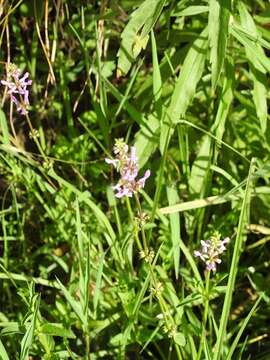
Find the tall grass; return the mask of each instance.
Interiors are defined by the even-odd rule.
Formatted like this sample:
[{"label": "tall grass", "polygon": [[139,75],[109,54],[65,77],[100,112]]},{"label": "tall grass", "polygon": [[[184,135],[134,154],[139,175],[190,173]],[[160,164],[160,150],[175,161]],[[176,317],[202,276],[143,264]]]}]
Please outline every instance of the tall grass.
[{"label": "tall grass", "polygon": [[[270,24],[269,3],[259,0],[166,1],[162,0],[111,1],[33,0],[4,1],[0,2],[1,85],[0,134],[0,287],[0,359],[176,359],[180,360],[265,359],[270,357],[269,332],[269,293],[268,284],[270,224],[269,191],[270,168],[269,163],[270,135],[268,124]],[[116,198],[113,187],[124,174],[104,161],[118,156],[114,149],[115,140],[121,138],[130,147],[135,146],[139,168],[137,180],[130,180],[133,196]],[[225,250],[213,256],[216,271],[210,270],[202,248],[218,233],[231,239]],[[19,106],[11,96],[8,81],[14,80],[14,66],[24,74],[28,71],[32,84],[28,85],[30,105],[25,99],[25,88],[16,96]],[[148,168],[152,172],[144,187],[138,182]]]}]

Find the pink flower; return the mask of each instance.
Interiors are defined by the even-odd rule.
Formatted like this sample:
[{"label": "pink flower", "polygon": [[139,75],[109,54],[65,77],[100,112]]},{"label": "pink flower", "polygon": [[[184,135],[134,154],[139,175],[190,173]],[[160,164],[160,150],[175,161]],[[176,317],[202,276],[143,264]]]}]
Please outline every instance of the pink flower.
[{"label": "pink flower", "polygon": [[115,159],[110,159],[106,158],[105,161],[109,164],[113,165],[117,169],[121,176],[117,184],[113,188],[116,192],[116,197],[120,198],[125,196],[130,197],[144,187],[147,179],[150,175],[150,170],[146,171],[143,177],[137,180],[139,166],[136,154],[136,149],[133,145],[130,150],[130,155],[128,145],[124,143],[123,139],[117,139],[114,148]]},{"label": "pink flower", "polygon": [[10,64],[7,70],[7,80],[1,80],[1,84],[5,85],[8,89],[8,93],[10,96],[11,100],[16,106],[18,113],[24,115],[28,114],[27,107],[29,104],[29,91],[26,87],[32,84],[32,80],[28,80],[29,73],[27,72],[20,78],[21,71],[14,64]]},{"label": "pink flower", "polygon": [[223,240],[220,240],[220,234],[216,232],[216,233],[207,240],[206,241],[202,240],[201,241],[201,249],[199,252],[198,250],[194,251],[194,255],[195,257],[199,257],[206,265],[206,270],[211,271],[211,270],[215,272],[216,270],[216,264],[220,264],[221,262],[221,258],[220,260],[219,255],[223,253],[226,249],[226,245],[229,243],[230,239],[231,238],[227,237]]}]

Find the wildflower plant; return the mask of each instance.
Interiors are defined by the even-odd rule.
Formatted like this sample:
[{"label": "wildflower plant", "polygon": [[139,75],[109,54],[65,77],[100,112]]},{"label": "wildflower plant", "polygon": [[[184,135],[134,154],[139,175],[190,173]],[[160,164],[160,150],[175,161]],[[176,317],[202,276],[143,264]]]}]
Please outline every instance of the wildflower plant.
[{"label": "wildflower plant", "polygon": [[7,80],[1,80],[1,84],[8,88],[8,93],[10,96],[11,100],[16,106],[16,108],[19,114],[24,115],[28,114],[27,107],[29,104],[29,90],[26,88],[32,84],[32,80],[28,79],[30,73],[26,72],[21,78],[21,70],[14,64],[7,64]]},{"label": "wildflower plant", "polygon": [[[195,6],[200,1],[76,1],[39,1],[33,15],[33,1],[0,1],[2,74],[0,80],[1,103],[0,116],[0,179],[1,215],[0,246],[1,318],[0,359],[57,358],[142,358],[188,360],[252,358],[270,355],[270,343],[267,329],[270,315],[268,303],[267,275],[269,268],[268,230],[270,226],[269,189],[269,78],[270,18],[268,1],[210,1],[208,6]],[[122,139],[114,141],[112,134],[125,134],[127,130],[132,143]],[[110,155],[103,156],[103,165],[99,160],[110,144],[114,145]],[[115,176],[110,182],[103,172],[104,167]],[[231,247],[228,236],[233,230],[236,235]],[[222,275],[217,275],[225,258],[227,262]],[[210,229],[222,229],[222,237]],[[224,252],[230,245],[230,257]],[[192,246],[197,233],[197,246]],[[251,156],[259,157],[254,164]]]},{"label": "wildflower plant", "polygon": [[227,237],[223,240],[221,240],[221,235],[217,232],[215,232],[207,241],[201,240],[201,248],[200,252],[199,250],[194,251],[194,255],[195,257],[199,257],[206,265],[206,270],[215,272],[216,270],[216,264],[220,264],[221,262],[220,256],[226,249],[226,245],[230,242],[230,238],[228,237]]},{"label": "wildflower plant", "polygon": [[106,158],[105,160],[108,164],[112,164],[117,170],[121,176],[117,184],[113,188],[116,192],[116,197],[121,198],[125,196],[132,197],[134,193],[137,193],[140,189],[144,188],[146,180],[151,174],[149,169],[145,171],[144,175],[141,179],[136,179],[138,175],[138,169],[139,169],[137,156],[136,155],[136,149],[134,146],[130,148],[130,152],[127,144],[121,139],[117,139],[113,150],[116,158],[112,159]]}]

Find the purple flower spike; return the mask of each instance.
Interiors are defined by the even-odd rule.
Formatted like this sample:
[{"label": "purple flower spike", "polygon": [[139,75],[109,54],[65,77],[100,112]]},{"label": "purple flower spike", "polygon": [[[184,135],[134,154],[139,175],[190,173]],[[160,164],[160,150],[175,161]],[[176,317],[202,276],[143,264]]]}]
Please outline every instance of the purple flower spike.
[{"label": "purple flower spike", "polygon": [[7,68],[7,80],[1,80],[1,84],[8,88],[8,93],[10,96],[11,100],[16,106],[18,113],[24,115],[28,114],[27,107],[29,104],[29,91],[26,87],[32,84],[32,80],[28,80],[29,73],[27,72],[20,78],[21,71],[14,64],[10,64]]},{"label": "purple flower spike", "polygon": [[130,155],[128,145],[124,143],[123,139],[117,139],[114,148],[115,159],[110,159],[106,158],[105,160],[108,164],[112,164],[119,172],[121,176],[117,184],[113,188],[116,192],[115,196],[118,198],[121,198],[125,196],[130,197],[135,193],[144,188],[145,182],[150,175],[150,170],[146,171],[143,177],[137,180],[139,166],[138,165],[138,160],[136,154],[136,149],[134,146],[130,148]]},{"label": "purple flower spike", "polygon": [[194,251],[194,255],[195,257],[199,257],[206,265],[206,270],[215,272],[216,270],[216,264],[220,264],[221,262],[221,258],[220,260],[219,255],[223,253],[226,249],[226,245],[229,243],[230,239],[231,238],[227,237],[223,240],[220,240],[220,234],[216,232],[216,233],[207,240],[206,241],[202,240],[201,241],[201,249],[199,252],[198,250]]}]

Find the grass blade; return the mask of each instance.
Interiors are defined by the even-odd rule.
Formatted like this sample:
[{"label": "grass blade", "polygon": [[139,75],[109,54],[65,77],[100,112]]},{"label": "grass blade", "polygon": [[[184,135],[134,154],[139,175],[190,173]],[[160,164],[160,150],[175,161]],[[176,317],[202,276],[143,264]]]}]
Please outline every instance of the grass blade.
[{"label": "grass blade", "polygon": [[[170,214],[170,218],[171,236],[173,252],[174,264],[175,274],[177,280],[178,278],[180,259],[180,249],[179,245],[180,231],[180,218],[178,213],[172,213],[174,214]],[[179,201],[179,197],[175,187],[169,186],[167,186],[167,195],[168,201],[170,206],[174,204],[175,204],[175,202]]]},{"label": "grass blade", "polygon": [[174,91],[171,98],[170,104],[161,127],[160,144],[161,153],[164,153],[165,145],[167,141],[168,134],[169,132],[169,137],[168,144],[174,130],[172,129],[180,118],[184,116],[191,101],[195,93],[197,85],[203,73],[206,55],[207,41],[207,34],[208,30],[206,27],[194,42],[189,51],[185,59],[178,79],[176,83]]},{"label": "grass blade", "polygon": [[0,338],[0,356],[1,360],[9,360],[9,357],[3,344]]},{"label": "grass blade", "polygon": [[256,310],[260,302],[263,297],[263,295],[261,295],[257,300],[246,317],[241,326],[230,348],[229,352],[226,356],[226,360],[230,360],[237,346],[241,336],[247,325],[250,319]]},{"label": "grass blade", "polygon": [[219,327],[217,340],[215,348],[214,356],[213,360],[218,360],[223,358],[223,342],[226,337],[226,330],[232,299],[232,295],[234,290],[235,282],[237,274],[240,255],[242,251],[242,246],[244,239],[244,234],[246,226],[247,226],[250,200],[252,183],[251,179],[254,172],[255,164],[255,159],[252,159],[250,166],[245,192],[240,215],[238,226],[236,239],[235,241],[233,254],[227,286],[227,289],[223,306],[220,324]]},{"label": "grass blade", "polygon": [[209,16],[208,20],[209,32],[210,58],[212,73],[212,84],[213,88],[215,88],[222,70],[223,64],[226,57],[226,51],[228,34],[228,30],[230,13],[231,1],[229,0],[210,0],[209,5]]},{"label": "grass blade", "polygon": [[33,311],[31,321],[21,342],[20,360],[26,360],[28,359],[28,355],[33,341],[36,324],[38,309],[39,309],[40,297],[39,295],[34,295],[33,302]]}]

